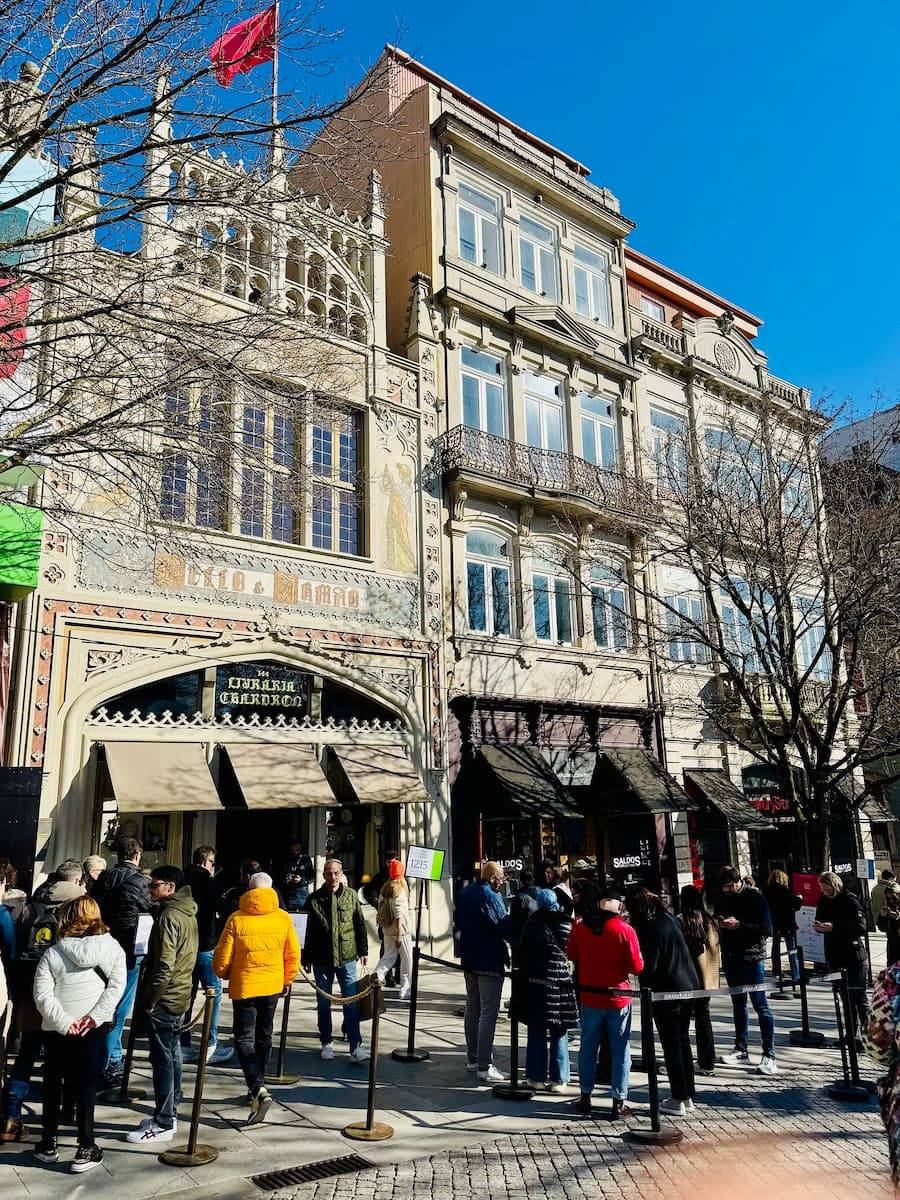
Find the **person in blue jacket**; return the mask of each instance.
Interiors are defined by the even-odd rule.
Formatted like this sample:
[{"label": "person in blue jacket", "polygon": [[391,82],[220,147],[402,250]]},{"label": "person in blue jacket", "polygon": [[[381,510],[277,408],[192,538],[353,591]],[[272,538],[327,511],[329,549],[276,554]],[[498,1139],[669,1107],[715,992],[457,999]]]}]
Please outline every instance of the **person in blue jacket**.
[{"label": "person in blue jacket", "polygon": [[14,886],[16,878],[15,869],[10,866],[5,868],[0,864],[0,957],[8,979],[10,975],[10,967],[16,956],[16,944],[15,923],[9,909],[3,902],[8,885]]},{"label": "person in blue jacket", "polygon": [[468,885],[458,896],[454,916],[466,986],[465,1030],[467,1049],[467,1067],[483,1083],[502,1082],[505,1078],[493,1065],[493,1045],[505,970],[509,962],[507,942],[512,935],[512,923],[499,893],[504,881],[504,870],[497,862],[489,861],[482,866],[480,879]]}]

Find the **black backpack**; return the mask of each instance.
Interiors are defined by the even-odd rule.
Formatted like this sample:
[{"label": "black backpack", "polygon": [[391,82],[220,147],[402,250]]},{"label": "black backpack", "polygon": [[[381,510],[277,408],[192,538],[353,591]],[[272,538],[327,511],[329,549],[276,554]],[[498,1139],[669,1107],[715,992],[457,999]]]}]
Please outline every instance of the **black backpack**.
[{"label": "black backpack", "polygon": [[29,927],[27,944],[23,952],[23,956],[35,961],[39,960],[47,948],[55,944],[58,938],[58,914],[59,904],[50,904],[39,902],[32,902],[34,917]]}]

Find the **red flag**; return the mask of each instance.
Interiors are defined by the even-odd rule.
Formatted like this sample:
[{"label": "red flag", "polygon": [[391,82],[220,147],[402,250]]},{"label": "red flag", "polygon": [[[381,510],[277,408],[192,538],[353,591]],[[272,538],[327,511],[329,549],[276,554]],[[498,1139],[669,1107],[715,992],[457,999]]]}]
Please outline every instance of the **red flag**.
[{"label": "red flag", "polygon": [[226,88],[236,74],[249,72],[253,67],[272,60],[274,56],[276,32],[276,4],[266,10],[232,27],[217,39],[210,51],[210,56],[217,81]]}]

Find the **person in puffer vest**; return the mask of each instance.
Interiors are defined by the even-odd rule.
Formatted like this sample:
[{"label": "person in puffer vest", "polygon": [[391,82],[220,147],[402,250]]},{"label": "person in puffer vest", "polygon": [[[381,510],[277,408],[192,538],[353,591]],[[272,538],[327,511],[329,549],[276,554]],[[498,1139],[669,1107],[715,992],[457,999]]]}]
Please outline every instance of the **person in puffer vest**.
[{"label": "person in puffer vest", "polygon": [[249,1124],[255,1124],[264,1120],[274,1101],[263,1084],[271,1048],[273,1022],[278,999],[292,984],[300,965],[300,948],[291,918],[279,905],[279,899],[268,873],[258,871],[250,878],[249,888],[240,898],[238,910],[228,917],[213,955],[213,970],[218,977],[228,980],[233,1010],[233,1029],[234,1043],[250,1095]]}]

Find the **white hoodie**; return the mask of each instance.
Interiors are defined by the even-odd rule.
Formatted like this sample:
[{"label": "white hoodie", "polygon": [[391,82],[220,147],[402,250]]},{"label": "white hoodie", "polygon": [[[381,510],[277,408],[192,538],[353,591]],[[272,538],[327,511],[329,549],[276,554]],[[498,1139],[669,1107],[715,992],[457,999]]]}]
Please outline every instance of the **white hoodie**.
[{"label": "white hoodie", "polygon": [[[113,1019],[116,1006],[124,990],[126,978],[126,963],[124,951],[112,936],[107,934],[79,937],[64,937],[44,952],[37,966],[34,983],[34,998],[36,1006],[42,1017],[42,1030],[66,1034],[71,1024],[89,1014],[98,1026]],[[106,984],[96,970],[95,966],[106,976]]]}]

